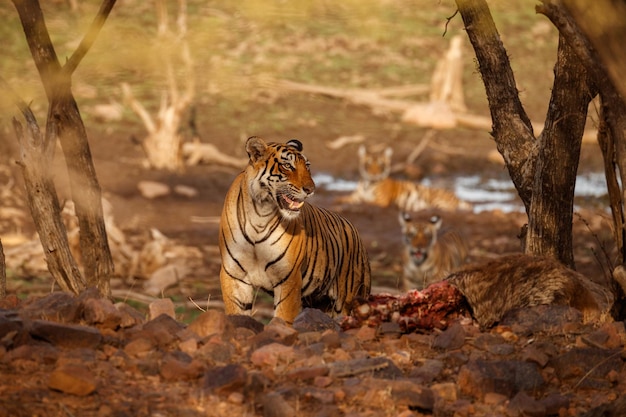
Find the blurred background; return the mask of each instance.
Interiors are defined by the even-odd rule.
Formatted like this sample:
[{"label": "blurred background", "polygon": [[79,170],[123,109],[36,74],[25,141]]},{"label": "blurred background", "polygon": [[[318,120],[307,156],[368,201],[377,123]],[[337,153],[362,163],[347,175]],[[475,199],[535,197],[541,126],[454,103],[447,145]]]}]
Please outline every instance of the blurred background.
[{"label": "blurred background", "polygon": [[[96,41],[73,76],[73,91],[86,127],[99,180],[127,254],[115,263],[121,279],[112,285],[131,298],[129,288],[138,292],[159,268],[182,262],[166,284],[159,284],[153,296],[172,296],[182,307],[190,299],[219,299],[217,239],[218,218],[226,189],[247,159],[244,147],[246,138],[255,134],[271,141],[302,140],[319,188],[311,202],[339,210],[357,225],[365,239],[373,261],[375,285],[393,288],[400,273],[398,255],[400,240],[396,213],[375,208],[338,207],[334,198],[353,189],[358,179],[357,146],[386,144],[393,148],[394,176],[452,190],[477,205],[474,213],[443,220],[473,237],[473,254],[477,259],[520,250],[517,235],[525,220],[522,207],[490,135],[489,108],[472,49],[453,0],[291,1],[245,0],[187,0],[184,20],[179,18],[179,1],[164,1],[168,19],[160,19],[155,1],[118,0]],[[523,106],[536,126],[542,126],[550,95],[559,34],[545,16],[535,13],[535,0],[493,0],[488,3],[512,65]],[[0,98],[0,173],[4,188],[0,235],[8,249],[9,289],[24,294],[51,288],[44,265],[29,266],[11,256],[11,249],[36,240],[20,184],[17,141],[10,122],[18,112],[3,94]],[[146,123],[131,104],[138,103],[159,124],[158,109],[186,91],[191,93],[176,130],[184,143],[211,144],[223,155],[234,158],[226,164],[200,158],[178,170],[149,169],[145,153]],[[602,160],[593,139],[584,142],[577,196],[582,220],[577,223],[577,259],[595,273],[603,274],[598,255],[612,239],[606,224],[606,200]],[[3,43],[0,74],[33,110],[43,128],[48,110],[46,98],[16,11],[10,2],[0,3],[0,33]],[[434,75],[455,37],[459,39],[459,78],[465,108],[463,113],[480,120],[475,126],[462,123],[440,128],[407,117],[406,104],[431,104]],[[48,29],[61,64],[75,51],[101,4],[97,1],[41,1]],[[137,265],[148,244],[165,238],[156,258],[167,260],[152,268]],[[57,152],[56,178],[61,199],[68,199],[62,152]],[[163,185],[166,192],[149,197],[142,188],[146,183]],[[406,158],[421,144],[424,149],[410,162]],[[592,109],[587,129],[593,130],[596,112]],[[132,101],[123,92],[124,83],[132,94]],[[166,37],[158,27],[167,21]]]}]

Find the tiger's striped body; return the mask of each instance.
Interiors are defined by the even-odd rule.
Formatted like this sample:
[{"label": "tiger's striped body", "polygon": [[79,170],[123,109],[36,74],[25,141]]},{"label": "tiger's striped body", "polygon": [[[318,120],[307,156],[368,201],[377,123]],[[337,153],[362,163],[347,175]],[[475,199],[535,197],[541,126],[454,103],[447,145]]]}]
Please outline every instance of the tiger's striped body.
[{"label": "tiger's striped body", "polygon": [[265,143],[261,138],[253,137],[248,139],[246,146],[250,159],[249,165],[234,181],[226,196],[220,224],[220,249],[222,260],[220,279],[226,314],[250,313],[257,287],[274,294],[275,316],[291,323],[301,309],[303,300],[310,306],[326,309],[331,315],[347,314],[352,298],[368,296],[371,288],[370,267],[365,249],[355,228],[344,218],[323,208],[316,207],[304,201],[315,189],[306,158],[301,152],[302,146],[298,141],[290,141],[286,144]]},{"label": "tiger's striped body", "polygon": [[361,177],[356,190],[350,195],[338,201],[348,203],[365,203],[383,207],[395,206],[399,211],[408,212],[434,208],[445,210],[472,210],[472,205],[465,201],[460,200],[454,193],[448,190],[429,187],[415,182],[394,179],[388,176],[391,170],[391,148],[387,147],[381,152],[369,151],[362,145],[359,149],[359,170]]},{"label": "tiger's striped body", "polygon": [[464,239],[457,233],[451,230],[440,232],[442,220],[438,215],[423,215],[411,216],[405,213],[400,213],[399,217],[403,238],[403,249],[402,253],[403,269],[402,289],[406,291],[413,289],[422,290],[432,283],[440,281],[464,263],[468,255],[468,248]]}]

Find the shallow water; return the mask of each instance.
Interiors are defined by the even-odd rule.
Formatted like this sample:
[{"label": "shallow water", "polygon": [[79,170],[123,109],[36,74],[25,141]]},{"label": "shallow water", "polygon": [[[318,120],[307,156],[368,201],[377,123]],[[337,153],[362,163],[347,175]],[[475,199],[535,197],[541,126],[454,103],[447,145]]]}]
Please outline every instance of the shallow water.
[{"label": "shallow water", "polygon": [[[524,208],[511,180],[505,176],[498,178],[486,178],[479,175],[473,175],[450,178],[439,177],[435,178],[426,178],[422,180],[423,184],[432,187],[444,188],[453,190],[460,199],[470,202],[474,205],[474,212],[497,210],[505,212],[523,212]],[[607,195],[607,188],[604,173],[587,173],[578,175],[575,190],[575,198],[598,199]],[[314,175],[314,181],[318,187],[331,192],[350,192],[356,190],[357,182],[348,180],[335,178],[325,172]]]}]

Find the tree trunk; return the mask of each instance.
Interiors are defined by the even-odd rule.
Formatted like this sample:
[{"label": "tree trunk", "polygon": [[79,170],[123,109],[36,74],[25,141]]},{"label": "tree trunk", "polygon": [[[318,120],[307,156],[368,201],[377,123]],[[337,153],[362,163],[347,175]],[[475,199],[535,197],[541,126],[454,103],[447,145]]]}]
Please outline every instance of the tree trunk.
[{"label": "tree trunk", "polygon": [[[98,13],[87,34],[77,49],[64,65],[60,65],[48,33],[38,0],[12,0],[19,14],[30,49],[44,86],[49,103],[49,109],[46,130],[46,142],[52,154],[57,135],[60,141],[68,168],[72,197],[75,204],[80,230],[81,255],[88,286],[95,286],[104,295],[110,295],[109,281],[113,271],[113,263],[109,248],[103,219],[101,193],[93,164],[85,128],[76,103],[71,91],[71,76],[90,47],[115,3],[115,0],[104,0]],[[70,288],[73,292],[80,288],[80,281],[77,277]],[[51,184],[52,189],[47,190],[56,197],[56,192]],[[44,230],[38,229],[42,243]],[[28,190],[29,195],[39,190]],[[72,265],[66,265],[66,269],[72,269]],[[36,211],[31,204],[31,211]],[[54,218],[47,222],[55,222]],[[55,279],[60,280],[56,274]]]},{"label": "tree trunk", "polygon": [[[24,104],[21,108],[27,124],[25,131],[15,118],[13,124],[20,146],[21,159],[19,163],[22,167],[29,205],[35,226],[38,232],[49,270],[57,283],[63,291],[77,293],[85,289],[85,283],[76,262],[71,253],[65,226],[61,217],[61,210],[52,178],[50,169],[55,142],[42,138],[34,116],[29,108]],[[51,125],[48,132],[52,132],[55,125]]]},{"label": "tree trunk", "polygon": [[524,205],[527,213],[530,213],[536,145],[532,125],[520,101],[515,80],[506,51],[502,43],[485,0],[455,0],[462,17],[467,33],[476,55],[480,71],[486,90],[492,121],[492,135],[495,139],[497,148],[504,158],[509,174]]},{"label": "tree trunk", "polygon": [[574,266],[572,239],[573,198],[582,137],[586,118],[587,107],[595,92],[590,92],[587,73],[575,54],[564,38],[560,38],[557,63],[555,69],[555,81],[544,129],[537,141],[534,136],[531,123],[521,104],[510,64],[485,0],[456,0],[457,4],[478,60],[480,72],[485,86],[493,124],[493,136],[499,151],[503,156],[511,178],[525,206],[529,221],[528,226],[522,233],[524,253],[552,256],[570,267]]},{"label": "tree trunk", "polygon": [[6,266],[5,257],[3,249],[2,241],[0,239],[0,299],[5,297],[6,295]]},{"label": "tree trunk", "polygon": [[[617,13],[621,6],[618,2],[612,5],[603,0],[599,4],[593,3],[593,9],[601,3],[605,8],[603,13],[599,15],[592,13],[577,0],[568,0],[565,7],[552,0],[542,0],[542,5],[537,6],[537,11],[546,15],[557,28],[559,32],[576,54],[576,57],[592,77],[602,99],[601,126],[598,139],[605,159],[605,171],[611,199],[611,207],[614,223],[615,237],[622,264],[626,261],[624,257],[624,201],[626,201],[626,135],[626,104],[615,83],[624,86],[622,81],[612,81],[609,75],[609,71],[592,43],[583,32],[578,22],[591,33],[596,35],[595,43],[605,50],[609,45],[602,45],[602,39],[597,37],[598,31],[604,29],[591,29],[594,23],[600,24],[604,16],[608,18],[611,13]],[[607,33],[607,43],[613,46],[617,43],[623,43],[623,39],[614,39],[625,28]],[[622,187],[620,195],[615,192],[615,169],[617,165]],[[614,69],[622,67],[619,59],[612,60],[605,57],[609,65]],[[626,70],[626,62],[621,70]]]},{"label": "tree trunk", "polygon": [[590,41],[593,46],[609,77],[622,97],[626,97],[626,83],[624,79],[624,71],[626,71],[626,49],[623,42],[626,38],[626,2],[611,0],[563,0],[562,3],[577,25]]},{"label": "tree trunk", "polygon": [[568,266],[574,267],[572,240],[572,229],[574,192],[582,139],[589,103],[597,93],[589,85],[587,71],[572,49],[561,35],[559,41],[557,62],[555,66],[555,78],[544,129],[540,137],[529,216],[529,223],[525,244],[526,252],[553,256]]}]

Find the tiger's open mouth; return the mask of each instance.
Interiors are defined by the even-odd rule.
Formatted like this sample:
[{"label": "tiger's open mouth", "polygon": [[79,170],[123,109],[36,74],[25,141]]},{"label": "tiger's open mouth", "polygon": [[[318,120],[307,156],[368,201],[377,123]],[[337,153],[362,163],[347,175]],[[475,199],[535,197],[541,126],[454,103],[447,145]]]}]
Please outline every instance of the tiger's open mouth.
[{"label": "tiger's open mouth", "polygon": [[280,207],[287,210],[294,211],[299,211],[304,204],[304,200],[298,199],[292,196],[285,194],[279,194],[278,197],[278,202]]},{"label": "tiger's open mouth", "polygon": [[415,265],[420,265],[425,262],[428,256],[428,254],[426,250],[422,249],[416,249],[414,248],[410,250],[411,259]]}]

